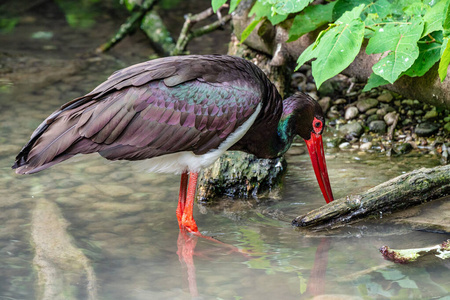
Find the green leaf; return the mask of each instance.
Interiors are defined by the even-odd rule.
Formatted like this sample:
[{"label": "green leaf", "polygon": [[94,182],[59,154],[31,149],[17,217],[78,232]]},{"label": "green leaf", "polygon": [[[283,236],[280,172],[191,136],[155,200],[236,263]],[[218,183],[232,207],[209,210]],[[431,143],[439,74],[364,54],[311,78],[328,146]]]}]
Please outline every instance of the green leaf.
[{"label": "green leaf", "polygon": [[[365,6],[366,5],[362,4],[358,6],[349,11],[345,12],[336,22],[338,24],[347,24],[352,21],[356,19],[359,19],[361,14],[365,7]],[[360,1],[363,2],[365,1]]]},{"label": "green leaf", "polygon": [[373,1],[369,0],[337,0],[333,10],[332,16],[334,20],[338,19],[339,18],[346,12],[350,11],[356,7],[362,4],[370,5]]},{"label": "green leaf", "polygon": [[450,47],[449,38],[447,37],[445,38],[444,39],[444,43],[442,44],[441,57],[438,70],[439,76],[442,82],[444,81],[447,75],[448,69],[448,67],[450,63]]},{"label": "green leaf", "polygon": [[443,28],[443,36],[446,37],[450,36],[450,0],[447,0],[447,6],[446,6],[444,14],[445,18],[442,24]]},{"label": "green leaf", "polygon": [[272,6],[272,11],[277,14],[286,15],[290,14],[291,13],[295,13],[303,10],[306,6],[314,0],[268,0],[268,1]]},{"label": "green leaf", "polygon": [[304,50],[297,60],[297,66],[295,70],[296,71],[306,62],[312,59],[317,57],[317,54],[315,50],[315,45],[313,42],[309,47]]},{"label": "green leaf", "polygon": [[264,20],[263,18],[259,19],[256,19],[251,22],[243,31],[241,35],[241,38],[240,43],[243,43],[260,22]]},{"label": "green leaf", "polygon": [[287,18],[287,15],[272,15],[271,9],[272,9],[271,5],[268,3],[263,3],[260,1],[256,1],[249,13],[249,17],[255,15],[255,19],[260,19],[264,17],[268,19],[274,25],[275,25],[283,21]]},{"label": "green leaf", "polygon": [[364,24],[359,17],[364,7],[364,3],[348,12],[344,13],[336,22],[337,25],[324,33],[315,50],[317,54],[317,60],[313,61],[312,66],[312,73],[318,88],[326,80],[336,75],[347,67],[354,59],[360,50],[364,35]]},{"label": "green leaf", "polygon": [[325,5],[313,5],[306,8],[300,13],[295,16],[293,23],[289,31],[289,38],[287,42],[291,42],[296,40],[303,35],[316,29],[332,21],[332,14],[333,8],[336,2],[332,2]]},{"label": "green leaf", "polygon": [[89,28],[95,25],[96,21],[96,18],[100,13],[95,6],[95,2],[84,1],[78,2],[79,1],[61,0],[55,0],[57,4],[64,13],[67,22],[71,27],[76,28]]},{"label": "green leaf", "polygon": [[229,14],[230,14],[234,11],[241,1],[242,0],[230,0]]},{"label": "green leaf", "polygon": [[13,31],[15,27],[19,20],[19,18],[1,18],[0,21],[0,33],[8,33]]},{"label": "green leaf", "polygon": [[391,4],[389,1],[385,0],[379,0],[375,2],[374,2],[370,5],[368,5],[367,10],[367,14],[377,14],[379,18],[383,18],[387,16],[391,11]]},{"label": "green leaf", "polygon": [[366,50],[367,54],[380,53],[390,51],[388,54],[372,67],[373,71],[378,75],[389,81],[391,84],[395,82],[402,72],[406,71],[412,65],[419,55],[419,49],[417,42],[420,38],[423,31],[423,21],[419,18],[412,18],[410,23],[400,25],[390,24],[382,28],[370,39]]},{"label": "green leaf", "polygon": [[424,16],[426,12],[430,7],[431,6],[418,2],[414,3],[413,3],[404,8],[403,11],[406,16],[413,16],[420,17]]},{"label": "green leaf", "polygon": [[211,2],[214,13],[216,13],[219,8],[227,2],[227,0],[212,0],[212,2]]},{"label": "green leaf", "polygon": [[178,6],[179,4],[182,0],[162,0],[158,2],[158,5],[160,8],[168,10],[168,9],[172,9]]},{"label": "green leaf", "polygon": [[415,3],[417,3],[417,0],[395,0],[392,2],[391,11],[393,15],[397,15],[403,17],[404,14],[403,9],[408,6],[412,5]]},{"label": "green leaf", "polygon": [[444,14],[447,2],[448,1],[440,1],[430,8],[426,13],[423,18],[424,22],[424,31],[422,35],[422,37],[427,35],[432,32],[441,30],[443,29],[442,24],[444,20]]},{"label": "green leaf", "polygon": [[367,83],[363,89],[363,92],[369,91],[373,88],[389,84],[389,82],[380,76],[379,76],[374,73],[372,73],[369,78]]},{"label": "green leaf", "polygon": [[[422,76],[440,59],[441,55],[440,55],[442,43],[442,33],[443,32],[439,31],[432,34],[436,41],[431,43],[425,41],[418,44],[419,48],[419,57],[415,60],[413,64],[404,74],[411,77]],[[427,36],[425,40],[430,40]]]}]

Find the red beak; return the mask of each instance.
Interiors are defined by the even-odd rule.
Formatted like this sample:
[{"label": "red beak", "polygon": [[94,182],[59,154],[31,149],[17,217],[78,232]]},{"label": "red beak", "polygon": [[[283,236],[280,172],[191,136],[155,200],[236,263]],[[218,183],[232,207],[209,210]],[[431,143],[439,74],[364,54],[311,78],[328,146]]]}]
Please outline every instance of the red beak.
[{"label": "red beak", "polygon": [[317,134],[312,133],[310,140],[305,140],[309,153],[312,163],[316,177],[323,195],[327,203],[328,203],[334,200],[329,180],[326,164],[322,140],[322,136]]}]

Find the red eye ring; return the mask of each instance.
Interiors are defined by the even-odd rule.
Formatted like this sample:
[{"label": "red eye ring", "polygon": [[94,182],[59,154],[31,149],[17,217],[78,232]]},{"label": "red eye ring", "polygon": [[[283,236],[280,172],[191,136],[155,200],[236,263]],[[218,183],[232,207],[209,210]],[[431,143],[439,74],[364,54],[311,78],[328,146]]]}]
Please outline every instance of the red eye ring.
[{"label": "red eye ring", "polygon": [[323,122],[315,117],[314,118],[312,124],[313,128],[313,132],[317,134],[321,134],[323,127]]}]

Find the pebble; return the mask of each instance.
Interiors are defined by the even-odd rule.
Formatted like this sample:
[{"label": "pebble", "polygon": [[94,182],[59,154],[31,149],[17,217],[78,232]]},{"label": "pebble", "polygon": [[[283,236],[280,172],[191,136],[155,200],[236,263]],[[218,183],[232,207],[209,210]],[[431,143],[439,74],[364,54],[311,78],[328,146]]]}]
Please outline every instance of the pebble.
[{"label": "pebble", "polygon": [[381,102],[388,103],[390,103],[394,98],[393,96],[390,92],[385,90],[382,94],[377,97],[377,100]]},{"label": "pebble", "polygon": [[336,100],[332,103],[335,105],[346,104],[347,102],[347,100],[342,98],[340,98]]},{"label": "pebble", "polygon": [[448,133],[450,133],[450,122],[446,123],[444,126],[444,130]]},{"label": "pebble", "polygon": [[373,136],[369,134],[365,133],[362,136],[361,134],[360,141],[364,143],[369,142],[371,142],[373,140]]},{"label": "pebble", "polygon": [[359,137],[364,131],[364,129],[362,125],[358,122],[353,122],[355,123],[350,123],[343,125],[339,127],[339,132],[344,135],[349,135],[355,137]]},{"label": "pebble", "polygon": [[406,99],[402,101],[401,100],[401,104],[407,106],[413,106],[413,100],[411,99]]},{"label": "pebble", "polygon": [[364,142],[366,143],[362,143],[360,146],[360,149],[366,151],[371,149],[373,144],[371,143],[373,142]]},{"label": "pebble", "polygon": [[368,110],[364,113],[367,115],[373,115],[377,113],[378,109],[377,108],[373,108]]},{"label": "pebble", "polygon": [[340,149],[347,149],[351,148],[351,144],[348,142],[343,142],[345,143],[341,143],[339,146]]},{"label": "pebble", "polygon": [[369,123],[369,129],[372,133],[373,132],[381,134],[385,133],[386,131],[387,126],[385,122],[381,120],[376,120]]},{"label": "pebble", "polygon": [[428,137],[436,133],[439,129],[439,125],[434,123],[426,122],[425,122],[418,124],[415,128],[415,134],[416,132],[417,136],[424,137]]},{"label": "pebble", "polygon": [[367,123],[369,123],[369,125],[372,121],[381,120],[382,118],[382,116],[378,114],[373,114],[375,115],[370,115],[367,119]]},{"label": "pebble", "polygon": [[365,112],[371,108],[376,107],[378,104],[379,103],[377,99],[372,98],[368,98],[366,99],[362,99],[358,101],[356,105],[360,112]]},{"label": "pebble", "polygon": [[331,98],[329,97],[324,97],[318,101],[319,104],[324,112],[328,111],[329,107],[330,109],[331,102]]},{"label": "pebble", "polygon": [[357,108],[353,106],[349,107],[348,107],[345,112],[345,119],[348,120],[354,119],[354,118],[358,116],[359,112]]},{"label": "pebble", "polygon": [[386,114],[383,119],[384,119],[385,123],[389,126],[393,124],[396,118],[397,114],[396,112],[390,112]]},{"label": "pebble", "polygon": [[412,123],[412,120],[410,118],[406,118],[403,122],[402,120],[402,125],[405,126],[406,126]]},{"label": "pebble", "polygon": [[438,117],[438,113],[434,108],[433,110],[427,111],[423,117],[424,120],[429,120],[436,119]]}]

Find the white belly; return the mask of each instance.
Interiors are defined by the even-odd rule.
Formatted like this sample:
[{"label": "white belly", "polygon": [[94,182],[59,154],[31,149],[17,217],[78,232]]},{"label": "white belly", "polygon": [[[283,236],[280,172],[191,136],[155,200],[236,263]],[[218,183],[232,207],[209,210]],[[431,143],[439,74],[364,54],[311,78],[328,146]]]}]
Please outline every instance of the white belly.
[{"label": "white belly", "polygon": [[139,169],[143,168],[145,170],[149,172],[170,173],[180,174],[185,171],[192,172],[198,172],[202,169],[207,167],[214,163],[219,157],[233,145],[242,138],[253,124],[261,109],[261,104],[259,104],[254,112],[247,121],[243,123],[240,127],[223,141],[217,149],[214,149],[202,155],[196,155],[190,151],[181,152],[160,156],[142,161],[136,162],[134,163],[139,164]]}]

